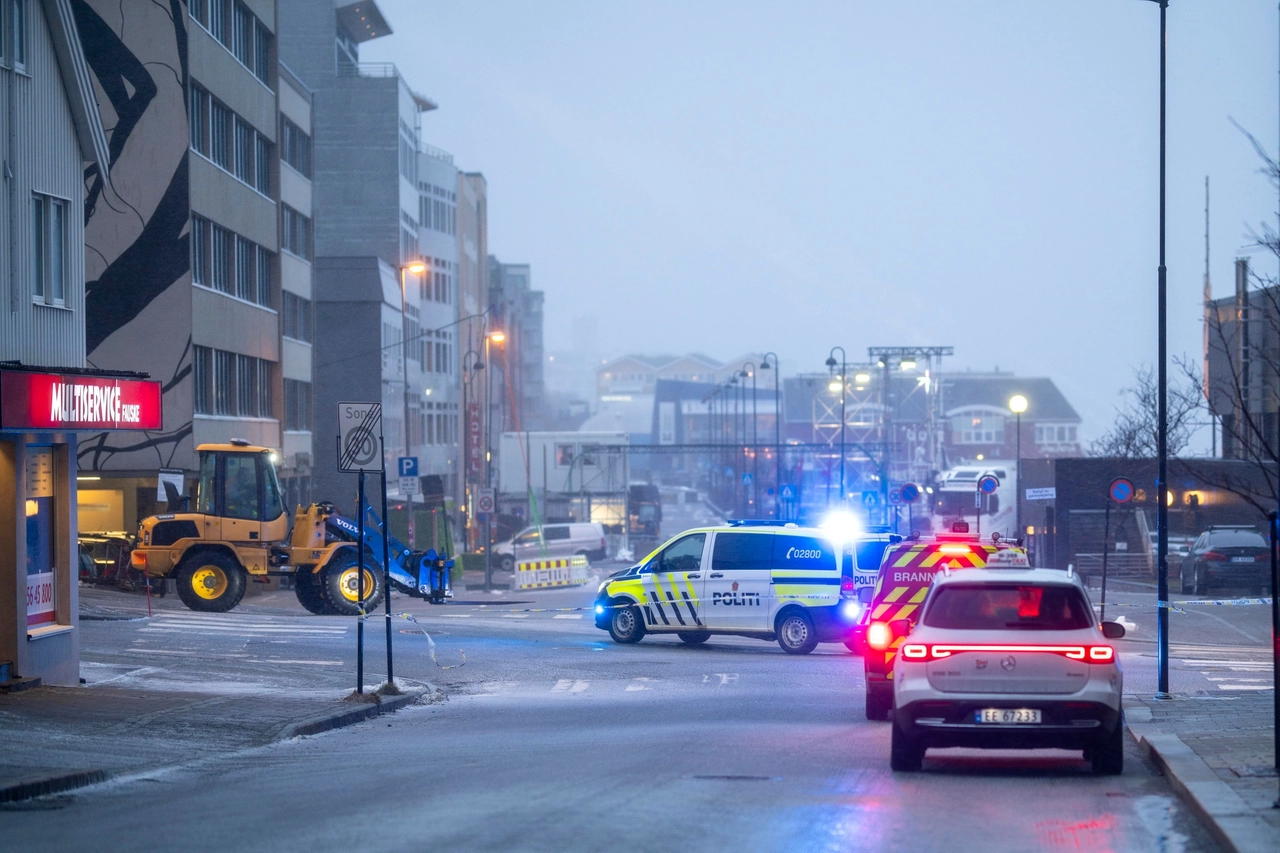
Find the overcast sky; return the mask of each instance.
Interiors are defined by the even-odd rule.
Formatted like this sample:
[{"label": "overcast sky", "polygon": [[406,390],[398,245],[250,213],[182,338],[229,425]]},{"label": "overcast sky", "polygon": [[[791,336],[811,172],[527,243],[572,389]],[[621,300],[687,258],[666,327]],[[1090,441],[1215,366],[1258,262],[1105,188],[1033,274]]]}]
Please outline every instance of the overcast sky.
[{"label": "overcast sky", "polygon": [[[362,46],[362,60],[395,62],[412,85],[441,106],[423,117],[424,141],[452,152],[460,168],[484,172],[488,182],[490,250],[505,261],[532,263],[535,286],[546,291],[546,346],[569,348],[572,315],[598,316],[606,354],[701,351],[724,359],[747,350],[777,350],[787,372],[818,369],[836,343],[861,357],[869,345],[955,345],[948,367],[1052,376],[1081,414],[1086,438],[1104,431],[1134,366],[1155,360],[1158,173],[1158,6],[1142,0],[894,0],[890,2],[614,2],[377,0],[396,33]],[[1258,172],[1260,162],[1229,116],[1277,149],[1277,11],[1276,0],[1174,0],[1169,11],[1169,352],[1200,354],[1205,175],[1212,180],[1212,274],[1216,295],[1231,291],[1234,258],[1248,252],[1247,227],[1276,217],[1276,195]],[[1274,275],[1277,259],[1258,252],[1256,267]]]}]

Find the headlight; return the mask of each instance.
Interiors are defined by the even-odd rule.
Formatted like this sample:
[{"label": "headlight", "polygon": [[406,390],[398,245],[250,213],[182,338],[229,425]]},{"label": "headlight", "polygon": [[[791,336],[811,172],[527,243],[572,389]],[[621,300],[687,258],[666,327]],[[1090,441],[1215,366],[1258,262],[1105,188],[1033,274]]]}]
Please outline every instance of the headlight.
[{"label": "headlight", "polygon": [[610,581],[606,580],[601,582],[597,590],[597,595],[603,594],[608,585]]},{"label": "headlight", "polygon": [[597,615],[602,615],[605,611],[604,605],[597,604],[594,609],[594,610]]}]

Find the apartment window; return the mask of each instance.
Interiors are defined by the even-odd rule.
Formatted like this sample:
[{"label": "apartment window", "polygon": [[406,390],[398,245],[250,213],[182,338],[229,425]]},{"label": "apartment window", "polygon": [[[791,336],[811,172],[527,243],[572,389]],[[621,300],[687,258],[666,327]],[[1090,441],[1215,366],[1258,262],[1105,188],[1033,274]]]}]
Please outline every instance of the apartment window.
[{"label": "apartment window", "polygon": [[240,62],[247,67],[252,69],[254,60],[253,46],[254,30],[254,16],[246,7],[239,3],[235,3],[233,12],[234,18],[233,53]]},{"label": "apartment window", "polygon": [[310,259],[311,234],[311,220],[287,205],[281,204],[283,220],[283,248],[289,252],[305,259]]},{"label": "apartment window", "polygon": [[26,19],[26,0],[13,0],[12,6],[13,10],[12,23],[13,47],[13,63],[16,68],[25,67],[27,56]]},{"label": "apartment window", "polygon": [[234,353],[215,349],[213,363],[213,389],[214,413],[220,415],[236,415],[235,405],[236,401],[233,393],[236,357]]},{"label": "apartment window", "polygon": [[253,179],[252,163],[253,129],[237,118],[234,125],[235,154],[234,173],[241,181],[252,185]]},{"label": "apartment window", "polygon": [[64,304],[66,296],[68,254],[67,249],[68,201],[41,195],[33,195],[31,203],[31,223],[32,293],[37,300],[52,304]]},{"label": "apartment window", "polygon": [[310,301],[296,294],[286,291],[283,295],[283,334],[287,337],[306,342],[312,342],[313,338],[312,327],[312,305]]},{"label": "apartment window", "polygon": [[194,283],[209,286],[209,233],[210,225],[209,221],[197,216],[193,216],[191,228],[192,242],[192,279]]},{"label": "apartment window", "polygon": [[233,293],[232,276],[233,233],[224,228],[211,222],[211,285],[214,289],[227,293]]},{"label": "apartment window", "polygon": [[233,122],[232,113],[226,107],[219,103],[211,100],[210,121],[210,144],[209,157],[215,163],[228,171],[232,171],[231,127]]},{"label": "apartment window", "polygon": [[264,83],[269,83],[270,47],[270,35],[262,23],[254,18],[254,62],[252,69],[257,77]]},{"label": "apartment window", "polygon": [[189,0],[188,5],[190,16],[203,25],[207,23],[207,0]]},{"label": "apartment window", "polygon": [[271,254],[260,246],[257,249],[257,296],[255,301],[262,306],[272,307],[271,290]]},{"label": "apartment window", "polygon": [[209,136],[208,131],[210,99],[208,92],[194,85],[191,90],[189,122],[192,148],[205,156],[209,156]]},{"label": "apartment window", "polygon": [[207,347],[195,346],[193,350],[194,402],[194,411],[198,414],[213,414],[212,400],[213,380],[213,350]]},{"label": "apartment window", "polygon": [[987,411],[974,409],[958,412],[952,419],[953,441],[958,444],[999,444],[1004,442],[1004,417]]},{"label": "apartment window", "polygon": [[235,295],[247,301],[254,301],[256,297],[256,245],[242,237],[237,236],[235,240],[236,248],[236,258]]},{"label": "apartment window", "polygon": [[273,408],[272,395],[273,363],[260,359],[254,359],[257,363],[258,380],[257,391],[257,416],[265,418],[273,417]]},{"label": "apartment window", "polygon": [[308,178],[312,177],[311,166],[311,137],[295,124],[287,119],[283,119],[282,125],[282,159],[301,174]]},{"label": "apartment window", "polygon": [[236,385],[237,413],[242,416],[256,416],[259,391],[259,382],[258,359],[243,355],[236,355]]},{"label": "apartment window", "polygon": [[270,165],[269,142],[262,135],[254,133],[254,179],[253,184],[257,190],[265,195],[270,193]]},{"label": "apartment window", "polygon": [[285,407],[285,429],[295,431],[309,431],[313,428],[312,423],[312,388],[311,383],[295,380],[284,379]]},{"label": "apartment window", "polygon": [[229,44],[231,35],[228,23],[228,13],[226,0],[208,0],[208,28],[210,33],[220,42],[225,45]]}]

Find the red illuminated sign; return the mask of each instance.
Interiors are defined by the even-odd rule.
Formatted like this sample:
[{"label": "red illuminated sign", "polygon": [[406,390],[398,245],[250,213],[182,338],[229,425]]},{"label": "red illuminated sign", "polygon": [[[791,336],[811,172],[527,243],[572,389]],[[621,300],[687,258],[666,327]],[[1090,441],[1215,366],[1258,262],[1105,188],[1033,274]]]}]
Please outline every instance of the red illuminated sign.
[{"label": "red illuminated sign", "polygon": [[0,429],[57,429],[162,430],[161,383],[157,381],[12,371],[0,371]]}]

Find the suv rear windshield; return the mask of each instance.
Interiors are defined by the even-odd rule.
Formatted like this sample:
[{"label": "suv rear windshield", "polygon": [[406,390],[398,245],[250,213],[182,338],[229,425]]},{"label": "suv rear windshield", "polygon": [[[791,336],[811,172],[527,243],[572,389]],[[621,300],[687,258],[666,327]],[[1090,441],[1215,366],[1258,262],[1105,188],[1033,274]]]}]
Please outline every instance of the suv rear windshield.
[{"label": "suv rear windshield", "polygon": [[988,584],[948,585],[938,590],[923,618],[924,625],[943,629],[986,630],[1024,629],[1031,630],[1070,630],[1086,628],[1091,624],[1088,606],[1080,592],[1074,587],[1055,585]]},{"label": "suv rear windshield", "polygon": [[1206,545],[1210,547],[1250,547],[1267,548],[1266,539],[1257,532],[1244,530],[1209,531]]}]

